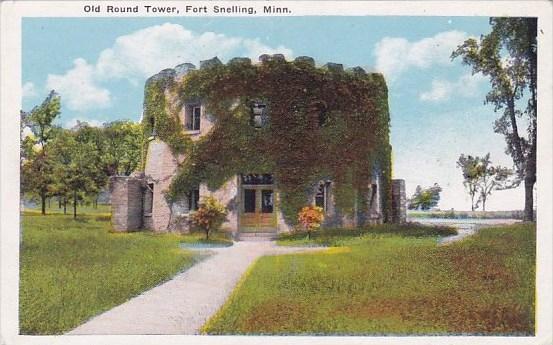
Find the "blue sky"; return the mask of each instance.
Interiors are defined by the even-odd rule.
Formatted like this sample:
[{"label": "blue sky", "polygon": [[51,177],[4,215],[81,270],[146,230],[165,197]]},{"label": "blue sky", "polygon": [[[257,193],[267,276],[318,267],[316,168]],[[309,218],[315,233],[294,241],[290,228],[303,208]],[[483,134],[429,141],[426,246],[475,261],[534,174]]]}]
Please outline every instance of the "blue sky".
[{"label": "blue sky", "polygon": [[[320,66],[327,62],[343,63],[346,67],[361,66],[368,70],[383,72],[388,82],[392,126],[391,130],[394,161],[394,177],[405,179],[409,196],[417,185],[429,186],[436,182],[444,188],[440,208],[470,209],[470,202],[462,184],[461,174],[455,163],[460,153],[482,155],[490,152],[493,163],[512,167],[511,159],[504,154],[504,138],[493,132],[493,121],[497,117],[492,106],[482,104],[490,83],[482,76],[472,76],[469,68],[449,59],[452,50],[466,38],[489,32],[488,17],[277,17],[235,18],[226,17],[180,18],[24,18],[22,26],[22,55],[23,109],[28,110],[42,101],[50,89],[55,89],[62,96],[62,114],[58,123],[69,128],[79,119],[95,125],[117,119],[139,120],[142,112],[143,86],[147,77],[161,70],[185,62],[197,63],[201,60],[218,56],[224,61],[235,56],[249,56],[255,61],[260,54],[282,52],[289,58],[303,55],[312,56]],[[487,205],[490,210],[523,208],[523,190],[519,188],[514,190],[494,192]]]}]

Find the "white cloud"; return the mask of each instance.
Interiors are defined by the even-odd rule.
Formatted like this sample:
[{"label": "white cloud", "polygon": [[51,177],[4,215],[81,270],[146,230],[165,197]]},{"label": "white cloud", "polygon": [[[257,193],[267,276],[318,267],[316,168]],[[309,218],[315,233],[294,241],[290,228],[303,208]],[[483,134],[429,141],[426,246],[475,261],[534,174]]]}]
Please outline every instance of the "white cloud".
[{"label": "white cloud", "polygon": [[37,96],[37,92],[34,83],[30,82],[25,82],[22,87],[22,95],[23,99],[31,99]]},{"label": "white cloud", "polygon": [[481,74],[472,75],[470,74],[463,74],[458,80],[453,82],[441,79],[434,79],[432,82],[431,89],[428,91],[422,92],[419,97],[422,101],[438,102],[448,100],[453,94],[463,97],[470,98],[478,95],[478,89],[481,83],[487,79]]},{"label": "white cloud", "polygon": [[83,111],[95,108],[105,108],[111,106],[111,96],[109,90],[105,89],[98,85],[94,72],[94,66],[90,65],[83,58],[74,59],[74,67],[62,75],[57,75],[49,74],[47,78],[46,88],[56,90],[60,95],[64,103],[70,109],[79,111]]},{"label": "white cloud", "polygon": [[64,127],[70,129],[74,127],[79,123],[77,122],[86,122],[89,126],[94,127],[101,127],[103,123],[97,120],[81,118],[73,118],[69,120],[64,124]]},{"label": "white cloud", "polygon": [[191,62],[197,65],[199,61],[217,56],[224,61],[236,56],[246,56],[256,60],[262,53],[281,53],[289,57],[292,53],[291,49],[281,46],[273,48],[262,43],[258,40],[227,36],[223,34],[211,32],[197,33],[191,31],[178,24],[165,23],[161,25],[151,26],[117,38],[113,46],[102,51],[96,65],[96,71],[102,79],[119,78],[126,78],[133,80],[149,77],[163,69],[172,67],[185,62]]},{"label": "white cloud", "polygon": [[292,57],[292,51],[284,46],[270,47],[262,43],[257,39],[250,39],[239,37],[233,37],[213,32],[195,33],[178,24],[164,23],[166,24],[152,26],[118,37],[112,46],[100,52],[98,60],[95,64],[90,64],[82,58],[74,60],[74,67],[62,75],[48,75],[46,89],[54,89],[61,95],[63,103],[70,109],[80,111],[109,107],[112,102],[112,96],[109,90],[101,85],[112,79],[126,79],[134,85],[138,85],[146,78],[166,68],[170,68],[185,62],[191,62],[198,65],[199,61],[217,56],[224,61],[236,56],[244,56],[249,57],[256,61],[259,55],[266,53],[270,54],[281,53],[288,57]]},{"label": "white cloud", "polygon": [[381,72],[391,81],[397,79],[403,72],[412,67],[424,69],[434,65],[446,65],[451,64],[450,56],[453,50],[467,38],[467,34],[459,31],[448,31],[439,33],[432,37],[425,38],[414,42],[410,42],[404,38],[385,37],[375,44],[376,69]]}]

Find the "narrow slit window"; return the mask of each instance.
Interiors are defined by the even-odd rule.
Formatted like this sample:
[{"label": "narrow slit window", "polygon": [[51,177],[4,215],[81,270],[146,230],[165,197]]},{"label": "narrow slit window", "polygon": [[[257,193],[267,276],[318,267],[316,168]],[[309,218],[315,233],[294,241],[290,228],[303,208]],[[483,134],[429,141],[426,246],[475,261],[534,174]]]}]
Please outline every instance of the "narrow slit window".
[{"label": "narrow slit window", "polygon": [[320,183],[315,196],[315,205],[319,207],[321,207],[326,213],[326,209],[327,189],[327,185],[324,183]]},{"label": "narrow slit window", "polygon": [[377,184],[371,184],[371,193],[369,206],[372,210],[374,204],[376,200],[377,192]]},{"label": "narrow slit window", "polygon": [[201,106],[199,105],[190,105],[187,110],[185,118],[185,125],[187,130],[194,131],[199,131],[201,127]]},{"label": "narrow slit window", "polygon": [[188,206],[190,211],[193,211],[198,210],[199,206],[199,189],[193,189],[195,190],[191,190],[188,194]]}]

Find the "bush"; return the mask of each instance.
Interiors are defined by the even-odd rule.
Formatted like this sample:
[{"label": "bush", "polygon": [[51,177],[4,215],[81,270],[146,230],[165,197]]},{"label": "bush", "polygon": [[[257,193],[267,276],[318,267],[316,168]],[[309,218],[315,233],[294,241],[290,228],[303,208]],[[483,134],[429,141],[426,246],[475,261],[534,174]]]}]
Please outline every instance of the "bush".
[{"label": "bush", "polygon": [[208,196],[201,201],[199,209],[194,213],[192,214],[191,219],[192,223],[198,228],[205,232],[206,240],[209,240],[209,236],[211,232],[218,230],[222,224],[226,219],[227,211],[224,205],[219,202],[215,197]]},{"label": "bush", "polygon": [[308,238],[312,237],[311,236],[311,232],[319,228],[324,219],[324,215],[323,210],[321,207],[310,205],[311,206],[306,206],[301,209],[298,215],[298,222],[303,229],[308,232]]}]

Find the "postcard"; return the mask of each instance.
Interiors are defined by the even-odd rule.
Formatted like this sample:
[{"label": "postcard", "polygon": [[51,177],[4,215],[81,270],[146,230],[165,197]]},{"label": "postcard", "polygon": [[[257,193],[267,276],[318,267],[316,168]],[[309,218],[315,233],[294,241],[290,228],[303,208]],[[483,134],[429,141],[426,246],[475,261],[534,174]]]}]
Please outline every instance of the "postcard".
[{"label": "postcard", "polygon": [[552,298],[552,83],[552,4],[545,1],[380,1],[23,1],[1,3],[1,237],[1,337],[4,344],[175,344],[179,343],[355,344],[551,344]]}]

